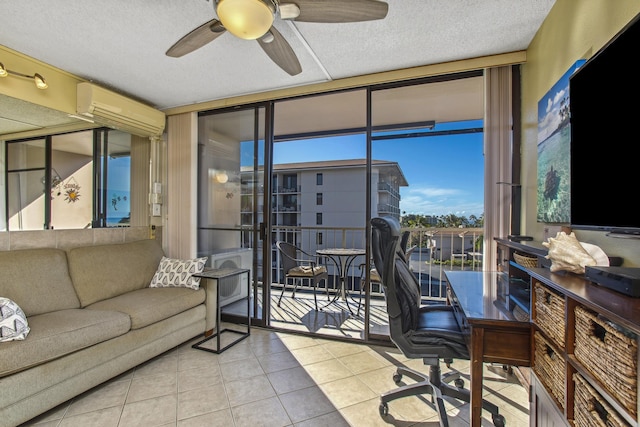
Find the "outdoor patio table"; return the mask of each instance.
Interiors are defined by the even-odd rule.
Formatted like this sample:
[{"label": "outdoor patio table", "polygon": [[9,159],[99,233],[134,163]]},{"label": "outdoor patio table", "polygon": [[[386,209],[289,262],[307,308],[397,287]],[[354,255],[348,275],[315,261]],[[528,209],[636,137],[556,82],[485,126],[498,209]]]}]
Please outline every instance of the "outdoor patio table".
[{"label": "outdoor patio table", "polygon": [[357,257],[366,255],[365,249],[351,248],[327,248],[317,250],[316,254],[320,256],[325,256],[331,259],[336,266],[340,289],[329,303],[325,305],[325,307],[336,301],[339,296],[340,296],[346,301],[348,309],[352,313],[347,297],[346,285],[349,268]]}]

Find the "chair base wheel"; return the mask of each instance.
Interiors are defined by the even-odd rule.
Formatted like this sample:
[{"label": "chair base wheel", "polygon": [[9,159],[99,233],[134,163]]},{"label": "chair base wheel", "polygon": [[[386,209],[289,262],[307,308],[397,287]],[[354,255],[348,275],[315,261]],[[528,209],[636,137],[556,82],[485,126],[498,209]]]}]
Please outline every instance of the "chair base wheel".
[{"label": "chair base wheel", "polygon": [[506,423],[506,421],[503,415],[499,414],[495,414],[492,416],[492,420],[495,427],[505,427]]},{"label": "chair base wheel", "polygon": [[401,374],[397,373],[396,372],[393,376],[393,380],[397,385],[401,381],[403,376]]},{"label": "chair base wheel", "polygon": [[379,406],[379,414],[384,417],[388,415],[388,404],[386,403],[381,403]]},{"label": "chair base wheel", "polygon": [[458,388],[464,388],[464,380],[461,378],[457,378],[459,379],[454,380],[454,385]]}]

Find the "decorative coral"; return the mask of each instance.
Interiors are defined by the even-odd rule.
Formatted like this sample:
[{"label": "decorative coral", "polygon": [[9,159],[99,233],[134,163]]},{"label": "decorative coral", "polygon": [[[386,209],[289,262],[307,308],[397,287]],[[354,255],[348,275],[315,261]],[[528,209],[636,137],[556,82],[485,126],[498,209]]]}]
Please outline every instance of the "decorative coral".
[{"label": "decorative coral", "polygon": [[547,242],[541,243],[548,248],[548,254],[545,258],[550,259],[552,262],[550,269],[553,272],[564,270],[570,272],[584,275],[586,266],[596,266],[596,261],[584,248],[577,239],[572,231],[569,235],[562,231],[557,233],[556,238],[549,238]]}]

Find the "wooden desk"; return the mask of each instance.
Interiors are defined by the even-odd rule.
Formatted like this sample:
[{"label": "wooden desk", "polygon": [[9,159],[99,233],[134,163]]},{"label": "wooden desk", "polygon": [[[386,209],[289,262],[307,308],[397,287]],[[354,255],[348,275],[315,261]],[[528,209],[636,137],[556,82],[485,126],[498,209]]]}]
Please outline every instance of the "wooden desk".
[{"label": "wooden desk", "polygon": [[447,282],[447,300],[454,308],[457,320],[464,334],[470,354],[471,427],[480,427],[482,411],[483,362],[489,362],[519,366],[531,366],[531,326],[529,321],[522,322],[516,320],[507,312],[500,309],[500,304],[495,304],[498,296],[499,281],[508,279],[508,274],[499,272],[465,271],[445,271]]}]

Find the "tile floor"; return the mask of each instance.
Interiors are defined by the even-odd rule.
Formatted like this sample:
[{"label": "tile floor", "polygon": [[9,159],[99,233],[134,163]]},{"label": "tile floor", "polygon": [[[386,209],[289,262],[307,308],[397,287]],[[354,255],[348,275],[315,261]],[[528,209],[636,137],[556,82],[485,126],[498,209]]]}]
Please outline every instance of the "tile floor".
[{"label": "tile floor", "polygon": [[[379,394],[397,387],[392,379],[394,365],[402,364],[425,372],[428,368],[419,360],[408,360],[394,348],[363,345],[252,328],[251,336],[219,355],[191,348],[192,340],[20,426],[92,427],[203,426],[269,426],[332,426],[370,427],[375,426],[439,426],[437,415],[426,396],[403,398],[389,403],[389,414],[385,419],[378,414]],[[509,427],[527,426],[529,421],[528,391],[519,384],[514,374],[508,374],[501,366],[485,365],[485,397],[499,405]],[[446,398],[450,427],[468,426],[469,406]],[[461,371],[468,386],[468,361],[454,361],[452,368]],[[490,415],[484,412],[483,426],[491,426]]]}]

